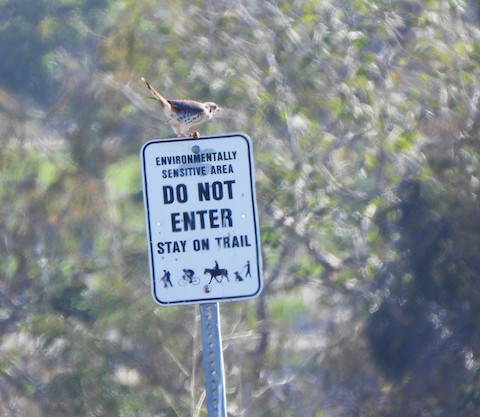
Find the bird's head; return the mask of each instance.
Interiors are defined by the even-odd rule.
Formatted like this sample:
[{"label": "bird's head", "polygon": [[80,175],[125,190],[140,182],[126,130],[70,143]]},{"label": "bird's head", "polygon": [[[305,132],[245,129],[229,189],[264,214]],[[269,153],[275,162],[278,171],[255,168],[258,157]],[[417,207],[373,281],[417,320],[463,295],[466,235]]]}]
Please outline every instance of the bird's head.
[{"label": "bird's head", "polygon": [[208,102],[204,103],[207,109],[209,116],[212,117],[220,108],[216,103],[212,102]]}]

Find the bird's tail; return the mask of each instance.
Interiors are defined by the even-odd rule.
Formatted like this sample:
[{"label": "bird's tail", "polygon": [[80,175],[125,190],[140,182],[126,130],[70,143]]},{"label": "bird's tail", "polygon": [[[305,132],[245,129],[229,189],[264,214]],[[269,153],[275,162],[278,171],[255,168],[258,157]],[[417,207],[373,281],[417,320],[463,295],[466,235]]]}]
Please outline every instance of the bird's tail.
[{"label": "bird's tail", "polygon": [[144,81],[150,91],[152,92],[153,96],[152,98],[158,101],[162,104],[163,107],[168,107],[166,108],[171,109],[171,106],[168,100],[163,97],[149,82],[142,77],[141,80]]}]

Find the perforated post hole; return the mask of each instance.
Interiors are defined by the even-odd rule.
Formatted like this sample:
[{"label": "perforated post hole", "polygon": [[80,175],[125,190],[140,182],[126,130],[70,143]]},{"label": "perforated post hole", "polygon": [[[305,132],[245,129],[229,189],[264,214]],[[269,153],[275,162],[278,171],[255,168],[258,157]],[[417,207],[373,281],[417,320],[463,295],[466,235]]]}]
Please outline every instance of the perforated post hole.
[{"label": "perforated post hole", "polygon": [[204,379],[205,381],[208,417],[226,417],[226,403],[222,345],[219,318],[219,308],[218,303],[200,304],[203,359]]}]

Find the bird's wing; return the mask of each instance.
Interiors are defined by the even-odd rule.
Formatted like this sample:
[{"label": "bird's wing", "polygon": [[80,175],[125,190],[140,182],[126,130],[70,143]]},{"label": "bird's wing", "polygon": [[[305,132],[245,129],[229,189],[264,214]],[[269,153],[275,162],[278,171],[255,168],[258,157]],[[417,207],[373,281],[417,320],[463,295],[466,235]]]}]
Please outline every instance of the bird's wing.
[{"label": "bird's wing", "polygon": [[168,100],[169,104],[170,102],[171,107],[179,110],[195,112],[204,112],[204,108],[201,103],[198,102],[193,100],[187,100],[189,99],[185,100]]},{"label": "bird's wing", "polygon": [[169,100],[165,99],[151,84],[142,77],[142,79],[146,84],[148,88],[152,93],[154,97],[153,98],[161,102],[162,106],[167,108],[170,110],[171,110],[171,106]]}]

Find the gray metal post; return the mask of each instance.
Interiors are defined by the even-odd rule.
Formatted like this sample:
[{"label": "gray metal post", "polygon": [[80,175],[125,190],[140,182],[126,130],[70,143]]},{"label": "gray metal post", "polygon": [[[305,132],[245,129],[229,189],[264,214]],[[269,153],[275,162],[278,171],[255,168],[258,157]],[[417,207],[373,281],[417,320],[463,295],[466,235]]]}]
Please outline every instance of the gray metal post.
[{"label": "gray metal post", "polygon": [[219,317],[219,307],[218,303],[200,304],[203,359],[204,380],[205,382],[208,417],[226,417],[226,404],[225,383],[222,346]]}]

